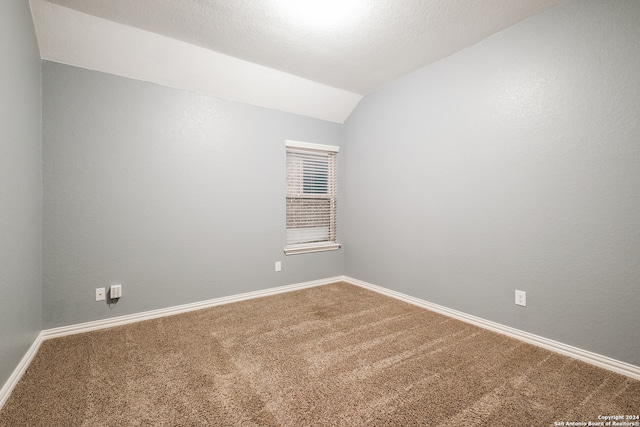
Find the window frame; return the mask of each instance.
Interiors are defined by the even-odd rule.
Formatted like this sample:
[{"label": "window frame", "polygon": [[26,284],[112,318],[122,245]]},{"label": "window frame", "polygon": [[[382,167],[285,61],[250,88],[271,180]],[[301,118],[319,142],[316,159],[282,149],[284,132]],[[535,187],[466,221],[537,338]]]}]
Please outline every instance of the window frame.
[{"label": "window frame", "polygon": [[[333,179],[334,185],[327,185],[327,192],[331,187],[332,193],[322,193],[310,192],[308,197],[301,197],[297,195],[294,197],[289,194],[289,187],[288,182],[285,182],[285,200],[296,198],[303,199],[328,199],[331,201],[330,212],[329,236],[333,235],[336,240],[329,240],[291,244],[287,242],[284,249],[286,255],[335,250],[339,249],[341,246],[337,241],[336,214],[337,186],[335,182],[337,177],[337,158],[333,160],[333,168],[329,168],[327,172],[328,179]],[[312,155],[315,153],[321,153],[336,156],[339,151],[339,147],[337,146],[305,142],[289,140],[285,140],[286,155],[288,160],[289,151],[306,152]],[[288,206],[285,205],[285,232],[287,229]],[[289,164],[286,159],[286,165],[285,174],[288,180],[290,171],[288,170]],[[301,188],[304,188],[304,171],[303,174]]]}]

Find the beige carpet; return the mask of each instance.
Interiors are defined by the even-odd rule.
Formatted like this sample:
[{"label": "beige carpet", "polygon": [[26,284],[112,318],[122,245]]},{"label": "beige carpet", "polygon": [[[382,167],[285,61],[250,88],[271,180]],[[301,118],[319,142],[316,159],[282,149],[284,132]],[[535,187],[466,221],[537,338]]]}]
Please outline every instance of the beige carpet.
[{"label": "beige carpet", "polygon": [[640,382],[354,286],[340,283],[201,310],[109,329],[45,341],[0,413],[0,426],[118,426],[122,425],[223,426],[549,426],[555,422],[598,421],[598,415],[640,414]]}]

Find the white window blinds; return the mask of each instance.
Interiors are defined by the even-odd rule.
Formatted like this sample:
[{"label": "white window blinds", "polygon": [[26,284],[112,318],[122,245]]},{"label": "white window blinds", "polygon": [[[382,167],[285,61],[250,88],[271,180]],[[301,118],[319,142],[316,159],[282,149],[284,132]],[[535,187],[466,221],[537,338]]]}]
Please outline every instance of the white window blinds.
[{"label": "white window blinds", "polygon": [[336,175],[336,155],[339,147],[315,144],[287,141],[286,147],[286,173],[287,177],[286,188],[286,254],[336,249],[340,247],[336,242],[336,193],[337,188]]}]

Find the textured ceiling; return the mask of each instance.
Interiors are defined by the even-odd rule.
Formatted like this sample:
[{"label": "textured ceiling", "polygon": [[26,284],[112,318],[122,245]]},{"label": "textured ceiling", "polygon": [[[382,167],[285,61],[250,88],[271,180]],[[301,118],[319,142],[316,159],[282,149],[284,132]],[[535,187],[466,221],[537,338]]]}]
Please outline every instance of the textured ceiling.
[{"label": "textured ceiling", "polygon": [[406,74],[465,48],[519,21],[560,3],[565,0],[271,0],[47,0],[53,3],[111,21],[148,31],[227,55],[357,94],[364,95]]}]

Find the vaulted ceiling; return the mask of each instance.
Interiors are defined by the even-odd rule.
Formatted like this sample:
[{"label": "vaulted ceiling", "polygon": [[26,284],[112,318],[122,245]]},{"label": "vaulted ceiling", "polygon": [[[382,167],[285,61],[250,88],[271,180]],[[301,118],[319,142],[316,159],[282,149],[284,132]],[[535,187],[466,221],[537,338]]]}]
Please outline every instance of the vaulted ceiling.
[{"label": "vaulted ceiling", "polygon": [[556,5],[565,0],[30,0],[42,58],[49,60],[124,76],[341,123],[345,120],[362,97],[400,77],[457,52],[524,19]]}]

